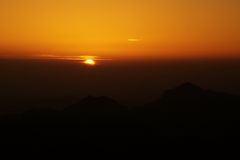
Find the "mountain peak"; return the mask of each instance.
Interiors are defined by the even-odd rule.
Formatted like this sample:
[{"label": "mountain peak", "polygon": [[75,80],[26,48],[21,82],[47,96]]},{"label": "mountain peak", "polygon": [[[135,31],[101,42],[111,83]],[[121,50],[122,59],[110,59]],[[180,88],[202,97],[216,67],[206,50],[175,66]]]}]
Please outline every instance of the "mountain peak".
[{"label": "mountain peak", "polygon": [[196,85],[189,82],[185,82],[187,83],[184,83],[174,89],[174,90],[185,91],[202,91],[202,88]]},{"label": "mountain peak", "polygon": [[191,83],[187,82],[188,83],[184,83],[175,88],[171,89],[168,90],[164,92],[163,97],[177,97],[182,99],[186,98],[189,99],[187,98],[192,98],[197,97],[203,94],[205,94],[205,91],[200,87]]},{"label": "mountain peak", "polygon": [[111,112],[125,110],[126,108],[122,105],[113,99],[103,96],[101,96],[99,97],[90,95],[85,98],[84,98],[75,104],[65,109],[65,110],[72,111],[77,111],[75,112],[82,111],[93,112],[97,111],[98,112],[107,111]]}]

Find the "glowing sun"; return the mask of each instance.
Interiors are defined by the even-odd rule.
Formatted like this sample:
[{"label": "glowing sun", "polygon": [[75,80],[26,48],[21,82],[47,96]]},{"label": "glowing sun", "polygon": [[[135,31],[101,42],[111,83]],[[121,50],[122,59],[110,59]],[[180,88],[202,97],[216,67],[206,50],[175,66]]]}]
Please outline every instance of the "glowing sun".
[{"label": "glowing sun", "polygon": [[97,63],[92,59],[88,59],[84,61],[84,64],[89,65],[95,65]]}]

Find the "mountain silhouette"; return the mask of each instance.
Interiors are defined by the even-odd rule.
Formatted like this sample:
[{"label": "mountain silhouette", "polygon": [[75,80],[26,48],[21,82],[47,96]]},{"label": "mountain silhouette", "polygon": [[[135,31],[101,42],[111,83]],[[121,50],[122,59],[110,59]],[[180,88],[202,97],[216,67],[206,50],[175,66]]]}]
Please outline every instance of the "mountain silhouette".
[{"label": "mountain silhouette", "polygon": [[[2,137],[7,137],[11,140],[15,137],[23,138],[21,137],[32,137],[43,140],[47,137],[52,137],[60,136],[62,141],[71,139],[71,142],[76,143],[86,139],[91,140],[91,143],[96,143],[96,139],[102,139],[99,137],[105,137],[105,141],[100,143],[108,144],[114,142],[114,145],[139,144],[139,136],[142,144],[147,144],[160,143],[164,141],[169,141],[169,139],[176,141],[188,137],[194,137],[197,139],[213,139],[219,142],[224,138],[230,135],[240,136],[240,97],[233,95],[204,89],[196,85],[189,83],[185,83],[172,89],[166,90],[159,98],[153,102],[139,107],[131,107],[131,109],[110,98],[102,96],[101,97],[89,96],[84,98],[60,111],[50,110],[38,110],[30,111],[20,114],[7,115],[0,118],[0,126],[2,129]],[[122,137],[120,141],[118,139]]]},{"label": "mountain silhouette", "polygon": [[65,108],[65,111],[71,113],[69,112],[75,113],[86,112],[105,113],[110,113],[126,111],[127,109],[128,108],[122,105],[116,101],[110,98],[102,96],[100,97],[89,96],[85,98],[84,98],[78,102],[69,107]]},{"label": "mountain silhouette", "polygon": [[189,82],[185,83],[184,83],[179,86],[175,88],[170,90],[171,91],[178,91],[184,93],[188,93],[199,92],[203,90],[202,88],[196,85]]},{"label": "mountain silhouette", "polygon": [[202,89],[202,88],[198,86],[191,83],[185,83],[175,88],[165,91],[159,99],[146,106],[146,107],[158,109],[163,111],[174,112],[211,112],[209,111],[216,112],[220,112],[218,111],[226,112],[229,110],[233,109],[238,110],[239,107],[235,107],[236,105],[234,104],[239,104],[239,100],[240,100],[238,96],[236,96],[224,93],[216,92],[209,90]]}]

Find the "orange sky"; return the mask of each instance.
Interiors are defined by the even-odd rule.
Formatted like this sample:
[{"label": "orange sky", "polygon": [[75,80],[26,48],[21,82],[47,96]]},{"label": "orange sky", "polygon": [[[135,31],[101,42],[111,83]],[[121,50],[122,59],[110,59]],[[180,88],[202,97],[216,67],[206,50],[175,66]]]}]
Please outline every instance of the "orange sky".
[{"label": "orange sky", "polygon": [[72,56],[91,55],[103,57],[118,58],[143,57],[171,58],[186,57],[205,57],[240,56],[240,0],[127,0],[25,0],[0,0],[0,54],[6,56],[32,56],[41,55]]}]

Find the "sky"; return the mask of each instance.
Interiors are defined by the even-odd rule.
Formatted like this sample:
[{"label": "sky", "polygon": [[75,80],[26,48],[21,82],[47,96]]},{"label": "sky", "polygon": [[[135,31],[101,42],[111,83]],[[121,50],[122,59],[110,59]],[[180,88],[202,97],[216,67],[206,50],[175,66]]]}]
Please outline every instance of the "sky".
[{"label": "sky", "polygon": [[146,58],[192,58],[209,57],[213,58],[230,57],[240,57],[240,0],[137,0],[50,0],[0,0],[0,56],[17,57],[48,56],[81,56],[86,55],[117,59]]}]

